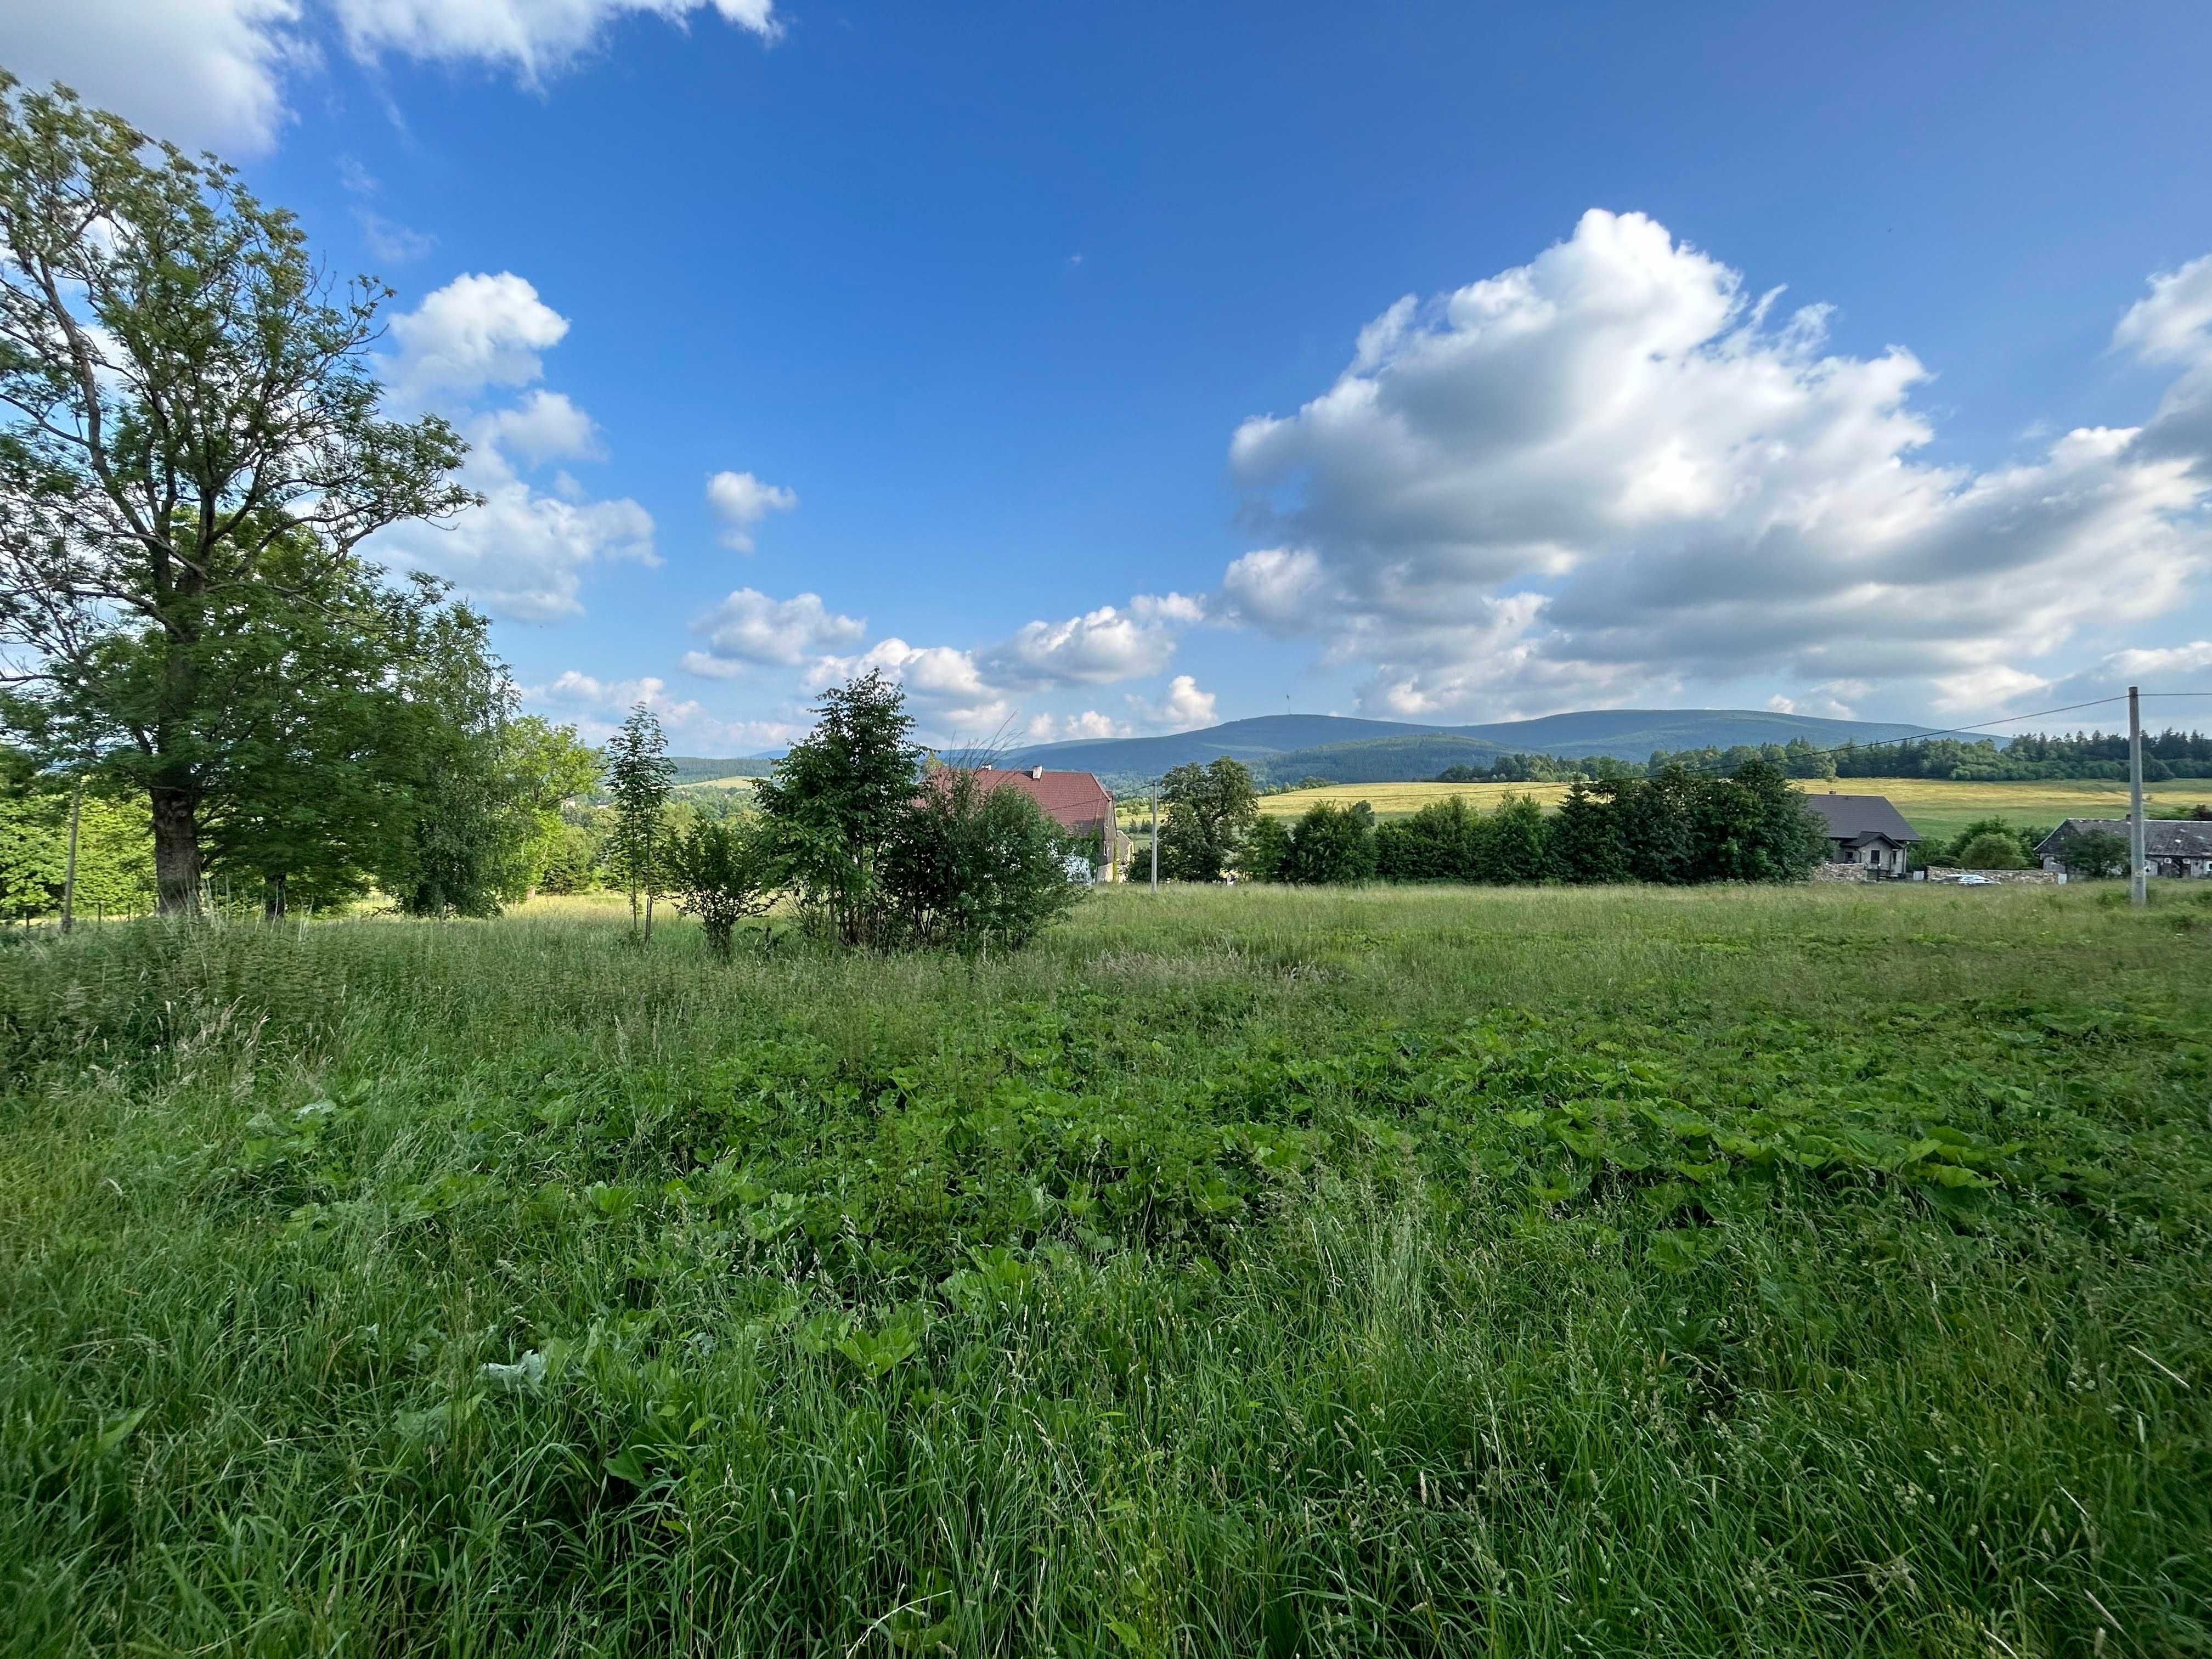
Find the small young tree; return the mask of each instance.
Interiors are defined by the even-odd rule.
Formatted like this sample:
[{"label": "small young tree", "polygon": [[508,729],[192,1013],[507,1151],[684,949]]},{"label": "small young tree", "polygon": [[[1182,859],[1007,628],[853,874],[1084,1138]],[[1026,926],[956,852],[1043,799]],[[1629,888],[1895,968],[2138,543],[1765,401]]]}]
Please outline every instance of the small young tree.
[{"label": "small young tree", "polygon": [[605,769],[606,786],[613,804],[615,822],[609,842],[610,860],[629,887],[635,933],[642,902],[643,939],[650,942],[654,899],[659,889],[665,834],[664,817],[676,768],[667,758],[665,734],[652,710],[641,702],[635,707],[606,748]]},{"label": "small young tree", "polygon": [[775,763],[772,775],[755,787],[755,800],[809,919],[846,945],[888,943],[895,911],[882,889],[882,864],[890,844],[915,794],[922,752],[911,740],[912,721],[905,711],[902,690],[874,671],[823,694],[814,730]]},{"label": "small young tree", "polygon": [[720,960],[730,959],[734,927],[744,918],[766,912],[776,897],[777,873],[767,839],[755,822],[730,817],[699,820],[670,842],[667,860],[668,879],[680,913],[696,916],[701,921],[710,951]]}]

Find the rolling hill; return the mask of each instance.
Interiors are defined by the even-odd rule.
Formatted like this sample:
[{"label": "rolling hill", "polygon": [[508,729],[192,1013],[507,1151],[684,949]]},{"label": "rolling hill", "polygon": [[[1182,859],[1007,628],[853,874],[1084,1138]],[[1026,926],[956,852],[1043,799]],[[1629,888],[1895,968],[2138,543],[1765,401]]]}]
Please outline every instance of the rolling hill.
[{"label": "rolling hill", "polygon": [[1266,716],[1162,737],[1062,742],[1015,750],[1000,763],[1085,770],[1122,780],[1152,777],[1175,765],[1227,756],[1245,762],[1267,781],[1291,781],[1309,775],[1352,784],[1430,778],[1451,765],[1483,763],[1505,754],[1534,752],[1577,758],[1603,754],[1641,762],[1654,750],[1786,743],[1802,738],[1824,749],[1851,742],[1887,742],[1926,732],[1925,726],[1838,720],[1750,710],[1589,710],[1510,722],[1450,727],[1313,714]]}]

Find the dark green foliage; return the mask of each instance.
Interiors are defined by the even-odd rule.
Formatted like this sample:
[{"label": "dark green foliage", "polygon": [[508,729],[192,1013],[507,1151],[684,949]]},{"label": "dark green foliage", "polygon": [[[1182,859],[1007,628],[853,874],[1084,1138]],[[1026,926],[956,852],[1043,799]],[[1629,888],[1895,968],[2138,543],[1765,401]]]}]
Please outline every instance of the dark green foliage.
[{"label": "dark green foliage", "polygon": [[933,775],[928,786],[902,811],[884,857],[881,884],[894,914],[888,942],[962,950],[1021,948],[1078,902],[1084,891],[1066,878],[1066,846],[1057,824],[1023,791],[1007,787],[988,788],[973,770],[943,769]]},{"label": "dark green foliage", "polygon": [[[1925,863],[1975,868],[2024,868],[2035,863],[2035,848],[2050,832],[2045,827],[2017,827],[2002,817],[1983,817],[1965,827],[1947,842],[1922,848],[1922,854]],[[1968,850],[1978,842],[1983,843],[1982,855],[1999,860],[1987,865],[1968,858]],[[2019,862],[2005,861],[1994,843],[2009,842],[2011,857]]]},{"label": "dark green foliage", "polygon": [[2128,836],[2103,830],[2075,832],[2059,845],[2058,857],[2064,868],[2073,875],[2092,878],[2119,878],[2127,875],[2130,848]]},{"label": "dark green foliage", "polygon": [[1551,825],[1550,848],[1553,872],[1562,879],[1575,884],[1607,884],[1628,879],[1629,863],[1620,814],[1611,802],[1593,796],[1585,785],[1571,787]]},{"label": "dark green foliage", "polygon": [[1630,875],[1633,879],[1662,884],[1681,884],[1697,878],[1697,848],[1692,809],[1698,780],[1680,767],[1668,767],[1644,780],[1620,781],[1598,787],[1593,793],[1611,807],[1618,823]]},{"label": "dark green foliage", "polygon": [[1411,817],[1376,829],[1376,874],[1390,880],[1445,880],[1511,885],[1554,878],[1583,884],[1634,880],[1674,885],[1712,881],[1790,881],[1805,879],[1823,854],[1822,827],[1779,768],[1752,760],[1728,779],[1702,777],[1674,767],[1650,780],[1618,780],[1572,787],[1557,816],[1547,817],[1531,797],[1512,797],[1488,815],[1477,814],[1457,798],[1431,803]]},{"label": "dark green foliage", "polygon": [[1345,806],[1322,801],[1313,805],[1284,832],[1284,842],[1273,860],[1273,879],[1297,884],[1316,885],[1347,884],[1370,880],[1376,875],[1376,853],[1372,811],[1364,801]]},{"label": "dark green foliage", "polygon": [[731,957],[733,931],[739,921],[768,910],[777,896],[781,878],[768,838],[757,823],[731,817],[699,820],[670,839],[666,857],[668,889],[675,895],[678,911],[700,920],[710,951],[725,961]]},{"label": "dark green foliage", "polygon": [[675,769],[666,757],[666,738],[656,715],[642,702],[635,707],[606,747],[604,776],[614,813],[605,851],[611,869],[629,890],[634,928],[642,917],[644,940],[650,941],[654,900],[663,888],[668,827],[665,819]]},{"label": "dark green foliage", "polygon": [[872,670],[848,684],[823,692],[812,732],[775,763],[771,775],[755,788],[755,799],[775,838],[777,852],[805,912],[817,928],[848,945],[890,944],[896,930],[895,906],[884,891],[882,862],[916,789],[922,757],[898,685]]},{"label": "dark green foliage", "polygon": [[1965,840],[1956,851],[1956,863],[1968,869],[2016,870],[2028,867],[2029,861],[2014,836],[1996,831],[1984,831]]},{"label": "dark green foliage", "polygon": [[1386,880],[1473,882],[1484,879],[1480,853],[1482,830],[1478,814],[1461,798],[1454,797],[1426,805],[1407,818],[1379,825],[1376,831],[1377,875]]},{"label": "dark green foliage", "polygon": [[0,432],[0,643],[19,647],[38,667],[4,716],[53,765],[97,762],[113,790],[149,793],[162,908],[191,913],[200,902],[202,833],[211,816],[258,817],[246,833],[292,866],[313,854],[314,789],[287,791],[276,783],[270,746],[290,744],[323,761],[328,745],[297,735],[327,711],[305,673],[256,672],[247,659],[264,632],[316,658],[329,640],[319,613],[355,604],[364,570],[352,550],[380,526],[456,511],[476,498],[447,480],[464,447],[444,420],[389,421],[371,367],[385,289],[366,280],[334,294],[291,215],[264,205],[220,162],[189,159],[69,94],[25,92],[0,70],[0,389],[10,421]]},{"label": "dark green foliage", "polygon": [[1249,770],[1239,761],[1222,757],[1203,766],[1192,763],[1173,768],[1163,778],[1159,793],[1165,810],[1158,839],[1161,876],[1177,881],[1217,882],[1237,864],[1243,841],[1258,815],[1257,795]]},{"label": "dark green foliage", "polygon": [[1292,844],[1292,831],[1289,823],[1279,816],[1263,814],[1255,820],[1247,835],[1238,856],[1237,871],[1243,878],[1258,881],[1285,879],[1281,872]]},{"label": "dark green foliage", "polygon": [[1729,779],[1698,779],[1691,797],[1696,880],[1788,881],[1806,879],[1825,856],[1825,827],[1780,769],[1760,760],[1740,767]]},{"label": "dark green foliage", "polygon": [[1549,825],[1539,805],[1529,796],[1515,796],[1483,817],[1476,843],[1477,866],[1481,880],[1503,885],[1540,881],[1550,872]]}]

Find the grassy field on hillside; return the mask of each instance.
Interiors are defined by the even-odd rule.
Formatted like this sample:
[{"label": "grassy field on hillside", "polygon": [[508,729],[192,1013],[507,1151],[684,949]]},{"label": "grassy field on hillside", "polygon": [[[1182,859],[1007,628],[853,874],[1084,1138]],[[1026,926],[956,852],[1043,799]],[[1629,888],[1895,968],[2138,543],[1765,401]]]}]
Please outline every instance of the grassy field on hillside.
[{"label": "grassy field on hillside", "polygon": [[[1891,799],[1924,836],[1946,839],[1979,817],[2001,815],[2020,824],[2055,824],[2066,817],[2124,817],[2128,808],[2127,786],[2108,781],[1958,782],[1919,779],[1846,779],[1832,785],[1841,793],[1882,794]],[[1407,816],[1431,800],[1458,795],[1486,810],[1513,794],[1529,793],[1549,808],[1566,794],[1566,785],[1391,783],[1336,786],[1263,797],[1261,810],[1274,816],[1296,816],[1317,801],[1369,801],[1379,817]],[[2178,780],[2146,786],[2152,809],[2182,809],[2212,802],[2212,780]],[[1131,817],[1125,804],[1125,823],[1148,822],[1141,808]],[[1832,786],[1809,781],[1800,787],[1823,790]]]},{"label": "grassy field on hillside", "polygon": [[2177,890],[2131,913],[2113,890],[1105,890],[1018,959],[833,957],[786,933],[718,969],[688,923],[636,950],[614,905],[545,902],[497,922],[107,929],[0,956],[0,1653],[850,1655],[2199,1654],[2212,1650],[2212,903]]}]

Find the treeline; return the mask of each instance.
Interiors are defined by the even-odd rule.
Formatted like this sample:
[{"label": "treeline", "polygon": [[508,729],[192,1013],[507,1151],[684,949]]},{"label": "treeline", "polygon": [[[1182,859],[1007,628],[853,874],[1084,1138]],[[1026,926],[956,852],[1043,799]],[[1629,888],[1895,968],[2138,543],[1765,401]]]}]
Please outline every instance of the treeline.
[{"label": "treeline", "polygon": [[[2000,744],[1994,739],[1965,740],[1944,738],[1844,747],[1835,754],[1836,775],[1843,777],[1921,777],[1963,781],[2115,780],[2128,777],[2128,741],[2124,733],[2088,732],[2063,736],[2026,732]],[[2212,777],[2212,734],[2170,729],[2142,737],[2146,780]]]},{"label": "treeline", "polygon": [[[1438,782],[1564,782],[1653,777],[1674,767],[1706,774],[1729,774],[1754,761],[1774,766],[1791,778],[1911,777],[1956,781],[2003,781],[2124,779],[2129,774],[2126,736],[2098,732],[2068,735],[2023,734],[2001,744],[1995,738],[1930,738],[1820,750],[1803,738],[1785,744],[1656,750],[1643,763],[1606,756],[1571,757],[1536,754],[1503,755],[1490,763],[1455,765],[1435,775]],[[2212,735],[2170,729],[2143,738],[2145,778],[2151,781],[2212,776]]]},{"label": "treeline", "polygon": [[1719,881],[1790,881],[1807,878],[1826,854],[1825,827],[1782,769],[1764,760],[1747,760],[1725,778],[1671,767],[1654,776],[1577,783],[1556,814],[1546,814],[1530,797],[1515,798],[1485,813],[1456,797],[1432,803],[1406,819],[1377,824],[1368,804],[1317,803],[1294,820],[1260,815],[1248,769],[1231,759],[1175,769],[1163,783],[1164,817],[1159,838],[1161,873],[1174,879],[1209,881],[1228,877],[1304,884],[1339,884],[1375,880],[1513,884],[1540,882],[1692,884]]},{"label": "treeline", "polygon": [[1743,744],[1678,750],[1654,750],[1647,761],[1634,761],[1610,756],[1563,757],[1528,752],[1501,756],[1488,764],[1462,764],[1446,769],[1433,780],[1441,782],[1571,783],[1575,781],[1605,782],[1656,777],[1674,769],[1723,775],[1754,763],[1767,765],[1794,779],[1829,779],[1837,775],[1832,758],[1802,737],[1783,744]]}]

